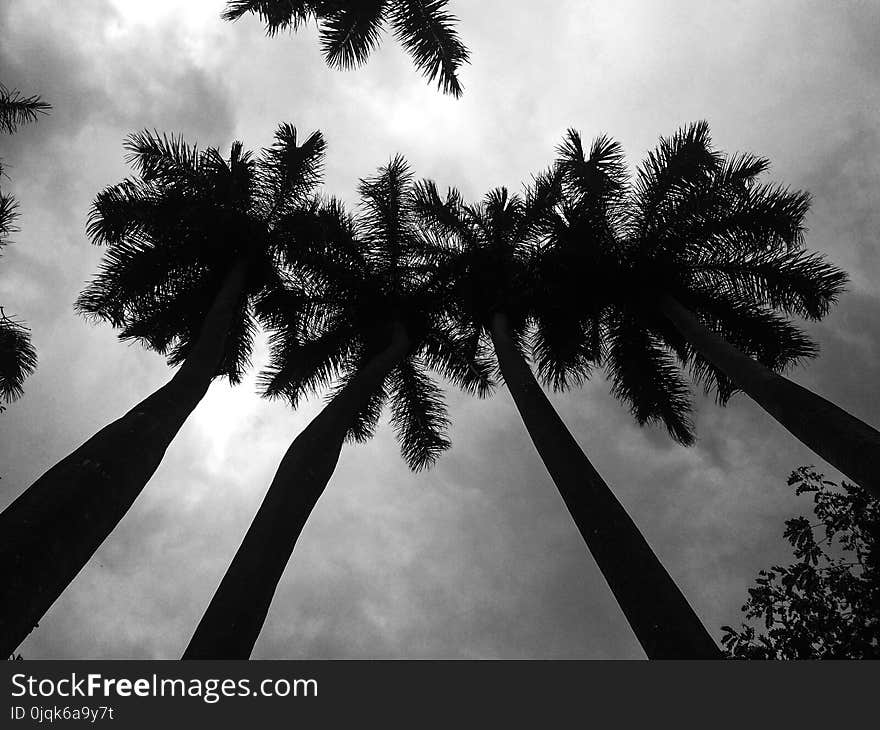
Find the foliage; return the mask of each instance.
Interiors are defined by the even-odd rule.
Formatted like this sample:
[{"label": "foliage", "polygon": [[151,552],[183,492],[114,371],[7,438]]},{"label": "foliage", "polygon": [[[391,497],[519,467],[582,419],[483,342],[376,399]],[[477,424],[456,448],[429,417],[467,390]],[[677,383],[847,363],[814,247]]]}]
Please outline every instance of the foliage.
[{"label": "foliage", "polygon": [[682,368],[725,403],[735,391],[731,382],[682,338],[660,312],[659,299],[669,293],[696,313],[703,323],[735,346],[777,372],[817,353],[813,342],[787,319],[792,314],[815,320],[825,315],[847,279],[844,273],[803,248],[803,221],[809,202],[808,195],[757,181],[770,163],[752,155],[725,155],[712,148],[708,126],[700,121],[661,141],[631,178],[625,166],[622,146],[603,135],[586,148],[578,132],[569,129],[551,169],[536,176],[519,197],[502,188],[489,193],[479,205],[466,205],[455,188],[443,197],[430,180],[417,188],[417,212],[432,241],[429,262],[449,271],[455,315],[483,337],[493,311],[507,313],[521,350],[530,350],[541,380],[558,391],[580,384],[598,363],[605,365],[614,394],[628,404],[638,423],[661,422],[678,442],[692,444],[691,395]]},{"label": "foliage", "polygon": [[[766,159],[747,154],[726,155],[713,148],[706,122],[697,122],[660,141],[631,179],[624,168],[621,147],[606,137],[599,137],[587,153],[577,132],[571,129],[558,149],[556,168],[562,179],[562,198],[547,229],[545,247],[556,252],[559,270],[568,271],[570,285],[548,289],[558,310],[593,312],[601,306],[601,357],[611,380],[613,393],[628,404],[638,423],[662,422],[674,439],[686,445],[694,441],[689,389],[683,368],[723,405],[736,391],[731,381],[675,330],[660,311],[662,296],[671,296],[695,313],[704,325],[744,353],[777,372],[817,353],[814,342],[788,319],[793,315],[815,320],[824,316],[846,283],[846,275],[817,254],[804,251],[804,219],[810,203],[808,194],[758,181],[770,165]],[[569,365],[550,348],[536,352],[541,371],[554,383],[569,369],[582,373],[580,365]]]},{"label": "foliage", "polygon": [[140,175],[104,189],[94,202],[86,229],[94,242],[108,246],[98,274],[80,296],[76,305],[81,314],[106,321],[120,329],[119,338],[136,340],[166,356],[171,366],[184,361],[198,335],[205,315],[229,271],[240,260],[247,264],[245,291],[226,343],[226,349],[218,374],[238,383],[248,365],[257,324],[252,309],[262,291],[282,285],[277,228],[304,206],[308,206],[321,176],[325,145],[321,132],[315,132],[300,143],[295,127],[283,123],[276,129],[274,144],[256,155],[244,150],[242,142],[234,142],[225,160],[216,147],[200,150],[177,137],[144,131],[127,139],[128,160]]},{"label": "foliage", "polygon": [[[23,394],[23,380],[36,369],[37,363],[36,353],[31,343],[29,330],[21,323],[8,317],[0,306],[0,396],[7,403],[17,399]],[[4,410],[4,406],[0,403],[0,413]]]},{"label": "foliage", "polygon": [[463,91],[456,71],[469,60],[468,50],[459,39],[455,27],[457,19],[446,10],[447,0],[257,0],[229,0],[222,16],[227,20],[235,20],[248,13],[256,14],[266,25],[267,34],[273,35],[280,30],[296,30],[311,19],[317,22],[322,51],[327,63],[333,67],[347,69],[362,65],[379,44],[383,29],[390,24],[396,38],[411,55],[416,66],[429,81],[437,80],[442,91],[458,98]]},{"label": "foliage", "polygon": [[[9,403],[23,395],[23,382],[36,369],[37,363],[36,353],[31,343],[29,330],[22,323],[7,316],[0,306],[0,402],[0,413],[5,409],[2,402]],[[39,114],[46,114],[51,107],[36,95],[25,97],[18,91],[0,84],[0,132],[14,133],[21,124],[37,121]],[[9,236],[17,230],[14,223],[18,215],[16,202],[13,196],[0,191],[0,250],[8,243]],[[0,179],[4,176],[3,164],[0,159]]]},{"label": "foliage", "polygon": [[784,536],[792,547],[795,562],[788,566],[776,565],[760,572],[743,610],[750,623],[743,623],[739,630],[724,625],[722,643],[728,657],[742,659],[837,659],[880,658],[880,501],[864,490],[844,482],[839,486],[810,467],[801,467],[789,476],[788,485],[796,487],[796,494],[812,494],[816,523],[802,516],[787,520]]},{"label": "foliage", "polygon": [[20,125],[37,121],[39,114],[46,114],[51,109],[51,105],[45,102],[37,95],[25,97],[17,90],[8,88],[0,82],[0,131],[11,134],[15,132]]},{"label": "foliage", "polygon": [[[422,181],[416,186],[415,211],[428,239],[423,253],[427,265],[434,267],[449,282],[448,309],[459,325],[474,342],[488,347],[488,331],[494,314],[501,311],[508,317],[513,338],[520,351],[526,349],[530,327],[534,324],[539,330],[537,347],[548,346],[555,327],[561,328],[573,324],[582,330],[591,328],[590,315],[579,311],[574,324],[566,316],[569,312],[547,309],[554,304],[546,295],[551,273],[540,269],[547,264],[540,247],[540,237],[549,208],[557,198],[555,178],[549,174],[537,178],[519,194],[512,194],[504,187],[491,190],[478,204],[465,204],[458,190],[451,188],[443,198],[432,181]],[[591,338],[585,338],[574,344],[572,357],[585,364],[596,356],[590,350]],[[566,272],[554,271],[555,283],[562,284]]]},{"label": "foliage", "polygon": [[316,201],[311,211],[291,215],[281,236],[287,242],[283,252],[291,271],[291,283],[262,297],[257,313],[271,332],[271,364],[260,377],[266,396],[286,398],[294,407],[307,393],[330,387],[331,397],[379,350],[385,347],[395,324],[403,327],[410,342],[409,354],[390,372],[352,424],[348,437],[361,442],[372,436],[384,405],[390,406],[391,420],[405,459],[413,470],[427,468],[449,445],[445,432],[448,422],[440,390],[429,375],[434,370],[463,388],[482,395],[491,388],[491,368],[476,343],[452,323],[444,308],[446,280],[422,266],[424,242],[413,211],[413,177],[404,158],[396,156],[374,176],[360,181],[361,204],[356,214],[350,215],[337,200]]}]

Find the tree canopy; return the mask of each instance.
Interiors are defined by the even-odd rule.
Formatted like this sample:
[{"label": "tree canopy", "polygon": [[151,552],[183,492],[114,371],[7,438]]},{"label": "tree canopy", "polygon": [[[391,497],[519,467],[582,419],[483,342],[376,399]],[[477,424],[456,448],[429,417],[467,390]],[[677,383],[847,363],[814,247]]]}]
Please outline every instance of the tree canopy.
[{"label": "tree canopy", "polygon": [[257,312],[271,333],[271,361],[261,377],[266,396],[285,398],[295,407],[305,394],[333,385],[337,393],[387,340],[393,323],[402,324],[412,344],[409,354],[394,368],[352,424],[349,437],[360,442],[371,438],[384,404],[390,405],[391,420],[407,463],[416,471],[430,466],[449,444],[444,434],[448,423],[440,389],[433,383],[429,370],[436,371],[464,389],[483,396],[491,387],[491,367],[476,342],[447,315],[446,279],[423,264],[427,244],[416,222],[412,174],[404,158],[395,156],[372,177],[363,179],[358,189],[362,204],[353,216],[336,200],[316,202],[313,211],[290,219],[283,250],[290,267],[292,283],[264,296]]},{"label": "tree canopy", "polygon": [[811,467],[801,467],[791,474],[788,481],[798,495],[812,495],[815,521],[801,515],[787,520],[783,536],[791,546],[794,562],[787,566],[775,565],[760,571],[743,610],[746,620],[739,629],[724,625],[722,644],[728,657],[739,659],[845,659],[880,658],[880,502],[866,491],[845,482],[835,484]]},{"label": "tree canopy", "polygon": [[550,241],[564,259],[576,286],[554,288],[552,295],[566,297],[566,307],[583,308],[586,281],[602,290],[608,302],[603,314],[602,355],[615,395],[628,403],[638,423],[659,422],[682,444],[691,444],[694,439],[689,389],[682,369],[723,404],[737,391],[730,378],[699,353],[668,321],[656,306],[664,293],[675,297],[730,344],[776,373],[818,353],[812,340],[790,320],[792,316],[818,320],[828,312],[847,280],[845,273],[804,247],[804,219],[809,207],[809,195],[759,179],[769,168],[769,160],[749,154],[724,154],[713,147],[707,123],[698,121],[661,140],[631,178],[623,165],[620,146],[601,136],[586,151],[577,132],[571,129],[559,149],[557,163],[563,174],[563,201]]},{"label": "tree canopy", "polygon": [[300,140],[294,126],[282,123],[276,130],[274,144],[255,155],[234,141],[227,159],[214,147],[200,150],[177,137],[143,131],[127,139],[128,159],[140,175],[104,189],[97,197],[89,217],[88,232],[94,242],[108,246],[99,273],[79,297],[76,308],[83,314],[119,327],[121,340],[133,339],[166,356],[171,366],[184,361],[199,333],[205,315],[225,276],[237,260],[247,261],[246,293],[229,335],[220,374],[237,384],[250,362],[250,353],[257,326],[252,309],[256,296],[267,287],[280,287],[277,231],[302,206],[308,204],[321,175],[325,144],[320,131]]},{"label": "tree canopy", "polygon": [[362,0],[356,3],[349,0],[229,0],[222,17],[227,20],[236,20],[249,12],[255,14],[265,23],[268,36],[283,30],[296,31],[310,20],[317,22],[322,51],[328,65],[345,70],[362,65],[379,45],[384,28],[390,25],[396,38],[410,54],[417,69],[430,81],[436,80],[444,93],[459,97],[463,90],[457,74],[460,67],[468,62],[469,52],[459,38],[455,27],[457,19],[446,10],[447,0]]}]

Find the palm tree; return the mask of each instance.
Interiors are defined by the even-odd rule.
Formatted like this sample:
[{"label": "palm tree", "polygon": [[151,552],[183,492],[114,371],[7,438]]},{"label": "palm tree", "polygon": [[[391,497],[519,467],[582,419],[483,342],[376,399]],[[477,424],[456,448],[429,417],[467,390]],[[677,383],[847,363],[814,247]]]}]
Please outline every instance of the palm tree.
[{"label": "palm tree", "polygon": [[361,2],[338,0],[229,0],[223,14],[223,19],[235,21],[247,13],[254,13],[265,23],[268,36],[287,29],[295,31],[312,19],[317,22],[324,58],[331,67],[347,69],[362,65],[379,44],[383,28],[390,23],[396,38],[412,56],[415,65],[429,81],[437,80],[443,92],[459,97],[463,90],[457,75],[459,68],[468,61],[469,53],[458,37],[454,27],[457,19],[446,11],[447,0],[368,0]]},{"label": "palm tree", "polygon": [[[803,246],[804,219],[809,207],[809,195],[758,181],[770,165],[766,159],[747,154],[724,156],[712,148],[707,125],[701,121],[660,142],[640,168],[634,185],[627,186],[621,175],[613,205],[619,213],[613,223],[617,275],[608,274],[617,296],[609,322],[610,347],[609,362],[617,392],[633,403],[649,372],[686,402],[687,388],[676,361],[724,405],[738,389],[747,394],[814,452],[873,494],[880,494],[880,432],[780,374],[791,365],[817,354],[816,345],[788,319],[792,315],[819,321],[829,310],[846,283],[846,274]],[[589,165],[577,134],[571,131],[560,153],[570,200],[591,194],[587,178],[577,172]],[[689,425],[666,417],[662,411],[669,406],[656,398],[654,408],[633,407],[640,421],[663,419],[678,441],[691,441]]]},{"label": "palm tree", "polygon": [[[431,181],[418,187],[416,208],[423,226],[441,243],[433,251],[433,262],[453,281],[451,309],[462,326],[492,343],[500,372],[538,452],[637,637],[650,658],[719,658],[721,652],[618,500],[585,455],[541,389],[526,359],[531,329],[534,353],[541,375],[558,390],[580,383],[600,356],[600,329],[606,301],[599,275],[594,282],[574,281],[564,259],[545,241],[553,232],[561,190],[559,174],[552,172],[538,177],[521,198],[502,188],[489,193],[480,205],[464,205],[457,190],[450,190],[444,201]],[[555,291],[577,292],[577,307],[571,307]],[[589,230],[599,236],[601,227],[595,219]]]},{"label": "palm tree", "polygon": [[[450,444],[444,435],[447,420],[440,392],[427,373],[430,368],[472,393],[484,396],[491,386],[491,368],[472,339],[463,338],[439,306],[445,286],[418,265],[418,251],[424,244],[412,219],[411,174],[405,161],[398,155],[374,177],[361,181],[362,210],[357,217],[348,216],[336,201],[322,207],[310,226],[297,222],[286,253],[301,286],[269,293],[260,304],[260,314],[272,331],[272,364],[261,377],[268,397],[284,397],[295,407],[306,394],[335,383],[329,403],[294,440],[285,454],[259,510],[182,658],[248,658],[265,620],[276,587],[306,521],[334,471],[344,440],[369,440],[386,403],[406,462],[414,472],[429,467]],[[305,309],[307,315],[291,324],[291,314]]]},{"label": "palm tree", "polygon": [[201,151],[177,138],[141,133],[128,139],[129,159],[140,175],[106,189],[96,198],[87,227],[93,241],[108,246],[99,274],[76,301],[79,311],[120,328],[120,339],[138,341],[180,367],[169,382],[98,433],[40,477],[0,515],[3,619],[0,646],[7,655],[17,646],[119,522],[157,468],[166,449],[216,376],[237,384],[248,364],[256,323],[252,309],[258,294],[281,283],[275,228],[308,199],[320,176],[325,143],[318,131],[298,145],[296,129],[283,123],[275,134],[274,144],[255,157],[235,141],[227,160],[214,147]]},{"label": "palm tree", "polygon": [[[0,305],[0,401],[8,403],[21,397],[23,381],[36,369],[37,363],[36,353],[31,343],[28,329],[21,323],[7,316]],[[51,106],[36,95],[25,97],[18,91],[0,84],[0,132],[13,134],[20,125],[36,121],[40,114],[46,114]],[[9,236],[16,231],[14,222],[17,217],[17,205],[13,196],[0,191],[0,251],[7,244]],[[4,177],[3,163],[0,159],[0,180]],[[5,407],[0,402],[0,413]]]}]

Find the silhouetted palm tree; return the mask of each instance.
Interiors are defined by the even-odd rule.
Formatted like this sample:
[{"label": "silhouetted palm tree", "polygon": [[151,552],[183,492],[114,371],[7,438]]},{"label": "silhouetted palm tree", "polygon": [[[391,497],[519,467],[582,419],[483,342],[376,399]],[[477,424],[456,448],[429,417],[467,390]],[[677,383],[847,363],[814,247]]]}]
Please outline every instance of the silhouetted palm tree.
[{"label": "silhouetted palm tree", "polygon": [[[272,363],[262,377],[267,397],[285,397],[294,407],[307,394],[335,383],[330,402],[294,441],[283,458],[262,505],[187,648],[183,658],[248,658],[264,622],[276,587],[304,525],[334,471],[344,441],[370,439],[385,404],[391,409],[391,421],[407,464],[416,471],[429,467],[449,444],[444,435],[447,421],[440,391],[427,372],[434,369],[458,385],[481,396],[491,387],[491,365],[480,356],[476,341],[462,337],[439,306],[446,287],[419,264],[419,251],[424,244],[412,219],[411,174],[404,159],[396,157],[374,177],[361,181],[362,210],[356,218],[348,217],[338,203],[331,203],[318,212],[311,228],[298,221],[286,252],[302,288],[272,292],[260,303],[259,312],[272,331]],[[291,325],[291,312],[307,311],[306,318]]]},{"label": "silhouetted palm tree", "polygon": [[[556,209],[562,204],[559,174],[550,173],[538,177],[522,199],[501,188],[488,194],[479,206],[464,205],[458,192],[452,189],[443,200],[432,181],[418,187],[416,208],[423,226],[433,231],[439,244],[434,250],[433,263],[453,281],[451,310],[462,327],[470,327],[474,335],[491,340],[499,369],[530,436],[583,537],[649,658],[717,658],[721,653],[640,532],[563,423],[536,380],[525,356],[530,338],[541,375],[559,390],[580,382],[600,356],[600,331],[606,301],[601,276],[579,281],[577,306],[571,306],[554,293],[558,289],[575,292],[576,283],[564,260],[546,242],[555,225]],[[602,230],[595,220],[589,231]]]},{"label": "silhouetted palm tree", "polygon": [[[21,323],[7,316],[0,305],[0,401],[8,403],[20,397],[23,393],[22,385],[25,379],[37,368],[37,354],[31,344],[29,330]],[[51,107],[38,96],[23,97],[18,90],[10,90],[0,83],[0,132],[13,134],[21,124],[37,121],[39,114],[46,114]],[[16,231],[14,222],[17,217],[17,205],[13,195],[0,192],[0,250],[7,244],[9,236]],[[3,162],[0,158],[0,181],[4,176]],[[0,413],[5,409],[0,402]]]},{"label": "silhouetted palm tree", "polygon": [[347,69],[361,65],[378,45],[384,27],[390,23],[396,38],[411,55],[416,66],[429,81],[437,80],[442,91],[458,98],[463,91],[456,72],[468,59],[468,51],[459,39],[454,27],[457,19],[446,11],[447,0],[367,0],[356,2],[349,0],[229,0],[222,17],[234,21],[247,13],[257,14],[266,25],[267,34],[273,35],[280,30],[297,29],[312,19],[316,21],[326,62],[333,67]]},{"label": "silhouetted palm tree", "polygon": [[78,310],[121,329],[120,339],[135,340],[168,357],[169,364],[181,366],[169,382],[51,468],[0,515],[3,620],[0,646],[7,655],[17,646],[119,522],[157,468],[169,444],[217,375],[236,384],[247,366],[256,325],[252,310],[255,298],[265,289],[282,285],[274,229],[308,199],[319,178],[325,143],[317,131],[298,146],[296,130],[286,123],[278,128],[273,146],[254,157],[235,141],[228,161],[213,147],[200,152],[179,139],[145,133],[131,136],[126,145],[139,176],[105,189],[95,200],[87,230],[94,241],[109,246],[98,275],[77,300]]},{"label": "silhouetted palm tree", "polygon": [[[609,363],[617,393],[631,401],[639,421],[663,420],[679,442],[691,441],[690,424],[667,414],[688,409],[687,386],[676,363],[689,369],[693,377],[724,404],[738,390],[745,392],[812,450],[863,487],[880,494],[880,433],[826,400],[780,375],[788,366],[818,353],[813,342],[788,319],[793,315],[817,321],[825,315],[847,281],[845,273],[803,248],[803,221],[809,206],[808,194],[758,182],[758,177],[770,166],[766,159],[750,155],[723,156],[712,148],[707,124],[697,123],[663,141],[641,166],[634,185],[626,186],[624,175],[618,175],[613,236],[618,274],[608,274],[617,295],[609,322]],[[576,133],[571,131],[560,152],[569,199],[590,196],[590,182],[577,172],[588,164]],[[681,406],[643,392],[652,382],[663,383],[662,392],[672,393]],[[647,410],[636,402],[654,403]]]}]

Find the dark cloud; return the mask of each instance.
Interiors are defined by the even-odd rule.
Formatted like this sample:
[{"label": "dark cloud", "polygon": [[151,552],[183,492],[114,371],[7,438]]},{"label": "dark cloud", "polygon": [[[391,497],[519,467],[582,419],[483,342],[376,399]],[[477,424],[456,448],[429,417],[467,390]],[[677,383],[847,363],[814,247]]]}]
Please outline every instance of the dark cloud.
[{"label": "dark cloud", "polygon": [[54,109],[36,125],[27,125],[6,142],[11,163],[18,161],[31,184],[39,184],[44,195],[55,204],[49,209],[66,220],[82,218],[82,208],[59,209],[60,202],[81,203],[80,184],[87,169],[107,160],[121,161],[123,135],[146,127],[181,133],[204,144],[226,143],[234,122],[233,103],[226,93],[221,72],[198,67],[189,56],[181,30],[170,22],[144,33],[133,29],[114,36],[111,30],[120,23],[119,13],[109,1],[85,4],[75,13],[50,12],[53,4],[42,2],[5,2],[0,19],[5,42],[0,47],[0,71],[3,83],[30,93],[39,93]]}]

